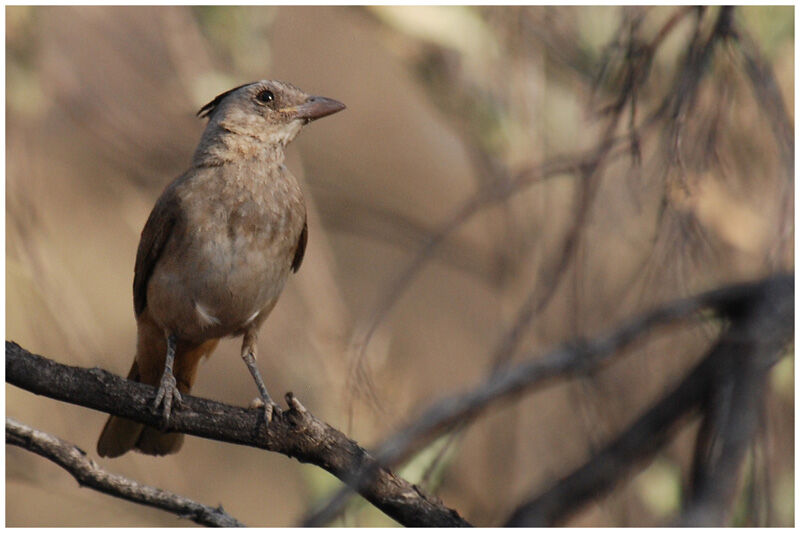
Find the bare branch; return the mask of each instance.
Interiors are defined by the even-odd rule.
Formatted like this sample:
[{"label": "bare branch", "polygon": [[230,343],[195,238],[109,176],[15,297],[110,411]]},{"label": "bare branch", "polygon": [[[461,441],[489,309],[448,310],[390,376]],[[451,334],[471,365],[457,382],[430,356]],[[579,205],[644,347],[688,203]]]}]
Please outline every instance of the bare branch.
[{"label": "bare branch", "polygon": [[709,383],[704,405],[705,419],[698,436],[691,492],[681,520],[682,525],[707,527],[724,526],[734,499],[742,462],[758,428],[758,422],[768,369],[778,360],[781,352],[792,335],[793,321],[793,306],[792,291],[786,291],[781,294],[767,294],[753,302],[752,306],[741,310],[721,344],[726,353],[709,368]]},{"label": "bare branch", "polygon": [[[684,523],[720,526],[734,488],[740,464],[755,427],[755,412],[751,411],[754,400],[760,399],[760,389],[751,384],[761,382],[766,371],[778,360],[780,352],[793,336],[793,277],[781,276],[760,284],[752,285],[750,295],[741,293],[734,299],[714,303],[715,297],[707,302],[731,318],[731,324],[708,354],[673,391],[659,401],[610,444],[586,463],[539,496],[517,507],[506,526],[551,526],[563,522],[570,514],[607,491],[636,465],[651,457],[668,439],[684,415],[702,405],[716,387],[726,385],[719,380],[732,365],[738,365],[742,371],[736,373],[743,382],[733,390],[727,388],[723,407],[728,415],[724,419],[725,430],[731,433],[728,445],[717,457],[717,464],[723,465],[704,485],[684,516]],[[725,298],[724,291],[715,294]],[[732,416],[733,412],[746,418]]]},{"label": "bare branch", "polygon": [[[531,185],[559,176],[567,174],[592,175],[594,167],[600,163],[603,158],[610,161],[628,154],[631,139],[615,137],[610,139],[604,139],[597,148],[569,156],[555,158],[541,164],[524,169],[508,180],[490,184],[482,188],[467,201],[434,232],[430,235],[403,270],[392,282],[375,307],[363,332],[357,340],[356,349],[351,374],[356,375],[365,364],[366,348],[379,326],[425,265],[434,252],[449,235],[483,209],[489,206],[503,201],[524,190]],[[368,376],[363,372],[358,376],[364,380],[352,379],[350,386],[369,386]],[[604,144],[609,143],[614,147],[609,153],[609,147]],[[374,404],[378,405],[377,399],[373,397]],[[535,301],[539,301],[538,294]]]},{"label": "bare branch", "polygon": [[[545,355],[499,371],[491,375],[482,384],[467,392],[442,399],[429,408],[412,424],[391,437],[378,447],[375,456],[380,465],[391,466],[407,458],[413,451],[467,419],[474,417],[495,402],[550,383],[557,379],[592,371],[657,325],[683,319],[704,308],[713,308],[726,317],[762,294],[783,298],[793,293],[794,281],[792,275],[781,275],[758,282],[729,286],[668,304],[634,319],[608,335],[592,340],[569,344]],[[345,488],[340,491],[322,508],[306,519],[306,526],[319,526],[327,523],[339,514],[351,492]],[[373,472],[364,469],[364,475],[371,476]],[[625,451],[632,445],[626,442]]]},{"label": "bare branch", "polygon": [[[354,486],[362,496],[393,519],[406,526],[469,526],[461,516],[404,479],[377,465],[376,460],[355,442],[308,412],[292,394],[285,396],[290,409],[277,412],[266,430],[261,420],[261,410],[246,409],[185,395],[181,407],[173,410],[168,430],[274,451],[321,467],[345,482],[367,470],[373,473],[367,481]],[[6,382],[31,392],[127,418],[160,428],[161,416],[151,407],[155,389],[151,386],[126,380],[99,368],[87,369],[63,365],[31,353],[12,342],[6,341]]]},{"label": "bare branch", "polygon": [[791,180],[794,175],[794,129],[793,122],[789,114],[776,77],[771,66],[763,57],[757,44],[740,25],[735,25],[732,31],[732,37],[739,44],[746,72],[750,80],[755,98],[769,122],[781,153],[782,163],[785,169],[787,179]]},{"label": "bare branch", "polygon": [[601,169],[614,145],[614,132],[621,116],[624,105],[636,90],[632,84],[624,91],[614,112],[606,125],[604,132],[594,154],[579,165],[580,179],[575,192],[575,203],[573,220],[561,245],[560,252],[551,268],[542,273],[539,280],[518,312],[514,323],[499,343],[492,357],[494,370],[507,363],[513,355],[524,331],[538,314],[544,310],[559,287],[564,275],[578,248],[587,224],[587,220],[601,177]]},{"label": "bare branch", "polygon": [[[362,379],[350,379],[349,386],[364,388],[376,407],[381,407],[364,369],[367,347],[377,329],[436,250],[454,231],[484,208],[504,201],[534,184],[565,174],[576,176],[577,180],[575,215],[552,268],[541,276],[544,280],[529,294],[508,334],[500,343],[493,358],[496,365],[510,357],[522,329],[546,306],[558,287],[563,273],[580,241],[587,215],[599,183],[600,169],[606,164],[635,150],[639,142],[639,132],[632,125],[630,134],[622,136],[613,135],[627,103],[634,107],[636,96],[647,77],[650,59],[663,39],[674,27],[677,22],[693,9],[686,8],[678,11],[664,26],[654,40],[642,50],[645,60],[626,63],[623,86],[610,109],[611,115],[595,147],[583,152],[555,158],[538,165],[531,165],[519,172],[513,174],[498,163],[492,164],[486,162],[490,157],[478,149],[470,151],[481,174],[486,175],[483,186],[471,197],[427,239],[404,269],[391,283],[374,308],[362,333],[356,340],[356,352],[350,374]],[[714,39],[710,39],[703,50],[703,56],[696,64],[687,60],[684,78],[702,68],[713,47]],[[667,99],[658,110],[642,121],[639,130],[651,129],[672,101]],[[726,33],[730,14],[727,10],[726,17],[721,16],[714,35]],[[679,98],[674,105],[677,110],[683,106],[683,100]],[[683,80],[675,83],[680,87],[689,83]]]},{"label": "bare branch", "polygon": [[612,443],[592,457],[590,461],[563,479],[543,494],[521,505],[514,511],[506,525],[512,527],[545,527],[559,524],[580,507],[610,489],[619,478],[628,473],[631,466],[652,455],[665,444],[669,437],[673,434],[679,420],[689,411],[698,405],[705,391],[709,362],[707,358],[701,366],[697,367],[675,390],[662,399],[644,415],[635,422]]},{"label": "bare branch", "polygon": [[78,447],[55,436],[32,428],[10,418],[6,418],[6,443],[17,446],[49,459],[63,468],[75,478],[81,486],[86,486],[115,497],[164,510],[206,526],[225,527],[245,527],[242,523],[224,511],[222,507],[215,508],[204,505],[172,492],[141,484],[133,480],[103,470]]}]

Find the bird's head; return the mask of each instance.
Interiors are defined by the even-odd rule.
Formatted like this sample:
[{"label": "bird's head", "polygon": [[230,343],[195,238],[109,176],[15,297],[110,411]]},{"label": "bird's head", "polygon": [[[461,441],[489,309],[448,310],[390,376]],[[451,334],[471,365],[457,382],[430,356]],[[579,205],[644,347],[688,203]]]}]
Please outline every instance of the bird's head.
[{"label": "bird's head", "polygon": [[213,124],[226,131],[256,139],[270,145],[285,145],[297,136],[303,125],[315,120],[343,110],[346,105],[329,98],[309,95],[289,83],[272,80],[262,80],[234,88],[219,95],[199,110],[199,117],[209,117],[209,127]]}]

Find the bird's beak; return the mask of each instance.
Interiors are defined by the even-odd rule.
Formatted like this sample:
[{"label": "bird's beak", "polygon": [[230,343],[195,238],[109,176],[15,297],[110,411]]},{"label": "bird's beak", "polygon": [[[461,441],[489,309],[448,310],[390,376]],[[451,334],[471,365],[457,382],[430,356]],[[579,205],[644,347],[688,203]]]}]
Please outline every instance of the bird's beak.
[{"label": "bird's beak", "polygon": [[295,108],[296,117],[304,119],[308,122],[333,114],[342,110],[346,107],[343,103],[329,98],[317,96],[311,96],[306,102],[300,105]]}]

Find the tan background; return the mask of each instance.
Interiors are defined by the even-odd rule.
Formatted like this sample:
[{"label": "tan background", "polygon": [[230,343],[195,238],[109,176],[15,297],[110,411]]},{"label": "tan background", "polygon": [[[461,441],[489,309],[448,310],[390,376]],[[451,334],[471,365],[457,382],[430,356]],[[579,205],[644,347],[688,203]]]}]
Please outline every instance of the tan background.
[{"label": "tan background", "polygon": [[[289,168],[303,180],[310,207],[310,242],[302,270],[292,278],[260,337],[260,368],[274,397],[293,390],[309,409],[369,447],[437,398],[473,385],[489,370],[492,352],[541,272],[557,253],[571,216],[572,177],[547,181],[477,214],[439,248],[381,325],[366,352],[382,411],[351,389],[347,374],[356,352],[352,347],[381,297],[427,236],[475,193],[483,179],[471,155],[477,145],[512,171],[593,146],[602,127],[586,78],[624,15],[618,8],[105,8],[7,8],[7,207],[6,338],[63,363],[128,372],[135,338],[131,291],[132,270],[139,233],[160,190],[185,168],[204,125],[193,113],[222,90],[256,79],[275,78],[347,103],[347,111],[311,125],[290,148]],[[635,173],[625,160],[607,169],[579,251],[579,269],[571,269],[545,312],[526,330],[518,360],[578,334],[597,332],[654,303],[713,286],[793,267],[793,186],[782,174],[771,130],[735,63],[721,61],[699,95],[699,110],[713,109],[728,86],[716,163],[705,168],[689,159],[684,175],[689,187],[670,196],[675,214],[653,245],[657,207],[663,195],[657,142],[644,143],[644,167]],[[427,487],[477,525],[499,525],[525,495],[543,488],[590,455],[668,387],[697,358],[711,336],[701,327],[662,335],[595,377],[565,383],[492,410],[455,442]],[[189,437],[179,455],[156,459],[135,454],[99,462],[109,470],[225,509],[248,525],[291,526],[339,484],[322,470],[275,454]],[[81,488],[58,467],[19,448],[6,447],[6,518],[8,526],[184,526],[191,523]],[[578,515],[570,525],[657,525],[676,511],[691,451],[694,426],[689,425],[651,466]],[[793,358],[787,358],[773,371],[766,430],[757,443],[757,468],[771,475],[758,489],[772,491],[772,524],[793,525]],[[105,415],[6,387],[7,415],[78,444],[92,455]],[[793,8],[747,8],[736,13],[773,66],[791,115],[793,111]],[[244,406],[257,394],[234,340],[224,340],[213,357],[202,365],[194,394]],[[643,114],[668,87],[691,27],[686,23],[663,45],[641,104]],[[389,525],[392,521],[366,505],[356,504],[339,525]],[[574,72],[559,62],[580,44],[590,60],[584,72]],[[416,482],[436,450],[423,452],[403,473]],[[647,11],[648,36],[673,12],[669,7]],[[699,233],[681,233],[684,215]]]}]

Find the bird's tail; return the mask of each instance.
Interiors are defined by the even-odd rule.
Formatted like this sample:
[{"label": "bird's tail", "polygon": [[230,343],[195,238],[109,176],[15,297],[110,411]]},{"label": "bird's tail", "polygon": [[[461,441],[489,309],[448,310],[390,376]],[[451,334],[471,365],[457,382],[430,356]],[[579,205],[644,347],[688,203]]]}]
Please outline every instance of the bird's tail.
[{"label": "bird's tail", "polygon": [[[100,435],[97,445],[97,453],[103,457],[117,457],[133,449],[149,455],[163,455],[175,453],[181,448],[184,436],[180,433],[167,432],[124,418],[111,415],[107,421]],[[138,353],[127,379],[158,386],[163,372],[166,349],[166,343],[161,335],[162,342],[143,342],[142,336],[148,334],[140,326],[139,333]],[[177,386],[181,394],[188,394],[195,379],[198,363],[202,357],[211,355],[219,340],[213,339],[202,344],[190,346],[182,345],[179,341],[176,351],[174,370]]]}]

